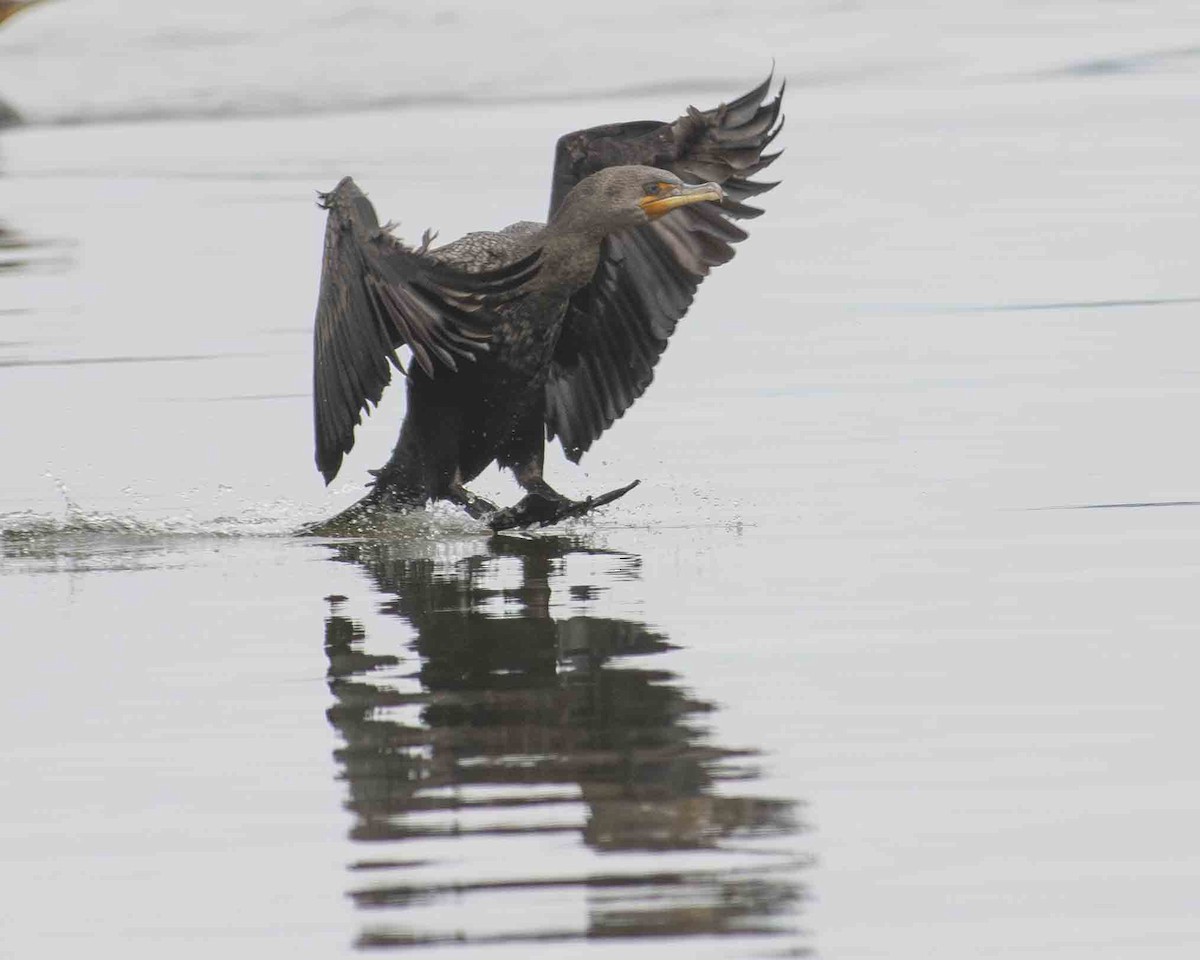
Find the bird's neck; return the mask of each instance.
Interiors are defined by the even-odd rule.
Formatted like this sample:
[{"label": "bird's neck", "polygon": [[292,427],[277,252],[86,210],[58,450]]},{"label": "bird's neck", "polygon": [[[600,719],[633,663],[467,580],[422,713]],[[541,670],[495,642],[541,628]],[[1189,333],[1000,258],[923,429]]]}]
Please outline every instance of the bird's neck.
[{"label": "bird's neck", "polygon": [[531,241],[530,246],[541,248],[540,270],[526,288],[533,292],[551,293],[569,297],[590,281],[598,265],[603,236],[583,218],[557,216]]}]

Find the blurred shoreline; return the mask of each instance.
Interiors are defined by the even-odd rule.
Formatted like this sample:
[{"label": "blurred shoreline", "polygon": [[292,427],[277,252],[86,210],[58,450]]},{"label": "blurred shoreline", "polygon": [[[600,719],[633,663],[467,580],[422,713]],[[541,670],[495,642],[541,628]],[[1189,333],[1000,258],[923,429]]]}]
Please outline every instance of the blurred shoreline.
[{"label": "blurred shoreline", "polygon": [[761,81],[762,77],[736,76],[718,79],[710,76],[607,88],[561,91],[476,94],[450,92],[416,95],[399,94],[352,102],[302,105],[294,104],[239,104],[211,105],[165,104],[159,109],[136,109],[88,115],[65,115],[32,121],[25,119],[17,109],[0,101],[0,127],[50,128],[211,120],[298,119],[328,115],[346,116],[381,111],[439,108],[449,109],[528,106],[584,102],[601,103],[661,95],[665,100],[673,95],[703,100],[730,99],[739,92]]},{"label": "blurred shoreline", "polygon": [[917,10],[873,0],[857,3],[766,0],[731,17],[671,17],[668,42],[635,0],[612,0],[600,9],[579,10],[541,2],[498,7],[477,0],[465,0],[438,10],[408,9],[376,0],[341,9],[309,0],[214,0],[199,9],[182,9],[142,0],[62,0],[26,13],[0,31],[0,105],[0,118],[34,127],[197,118],[292,117],[426,106],[461,107],[620,100],[648,96],[708,100],[734,96],[772,69],[798,87],[844,86],[888,94],[903,88],[925,92],[1062,77],[1105,78],[1132,74],[1191,75],[1200,59],[1200,44],[1181,43],[1180,36],[1200,35],[1200,9],[1168,1],[1098,6],[1086,0],[1056,0],[1036,6],[989,1]]}]

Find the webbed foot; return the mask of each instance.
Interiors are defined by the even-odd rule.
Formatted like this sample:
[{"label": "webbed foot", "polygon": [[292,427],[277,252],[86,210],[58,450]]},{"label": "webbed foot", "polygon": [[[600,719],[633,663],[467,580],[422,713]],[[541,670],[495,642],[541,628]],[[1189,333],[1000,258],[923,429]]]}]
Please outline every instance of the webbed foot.
[{"label": "webbed foot", "polygon": [[627,485],[594,497],[589,497],[581,501],[573,501],[547,487],[531,492],[515,505],[495,512],[487,521],[493,532],[535,525],[548,526],[566,519],[585,514],[598,507],[612,502],[632,490],[640,481],[636,480]]}]

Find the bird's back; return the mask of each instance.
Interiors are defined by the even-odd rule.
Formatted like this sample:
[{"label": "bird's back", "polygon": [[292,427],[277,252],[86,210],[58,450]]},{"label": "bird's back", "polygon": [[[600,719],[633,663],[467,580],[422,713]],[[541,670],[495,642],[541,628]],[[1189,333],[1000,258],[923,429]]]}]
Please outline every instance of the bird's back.
[{"label": "bird's back", "polygon": [[543,224],[530,221],[519,221],[495,232],[487,231],[471,232],[458,239],[429,251],[430,255],[442,263],[473,273],[496,268],[514,262],[529,253],[535,245],[535,239],[545,229]]}]

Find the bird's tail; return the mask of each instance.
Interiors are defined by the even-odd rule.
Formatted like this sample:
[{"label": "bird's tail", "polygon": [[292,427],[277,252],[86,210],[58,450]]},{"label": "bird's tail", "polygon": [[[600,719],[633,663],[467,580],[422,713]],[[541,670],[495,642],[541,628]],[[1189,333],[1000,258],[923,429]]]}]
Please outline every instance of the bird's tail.
[{"label": "bird's tail", "polygon": [[406,423],[391,457],[384,467],[371,471],[374,478],[370,491],[354,504],[329,519],[306,527],[303,532],[312,535],[339,535],[356,532],[369,527],[373,519],[422,507],[438,495],[430,485],[419,445],[412,438],[412,432]]}]

